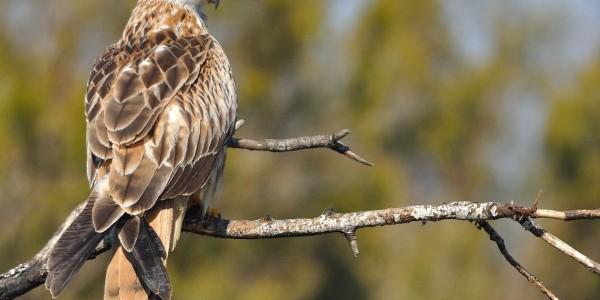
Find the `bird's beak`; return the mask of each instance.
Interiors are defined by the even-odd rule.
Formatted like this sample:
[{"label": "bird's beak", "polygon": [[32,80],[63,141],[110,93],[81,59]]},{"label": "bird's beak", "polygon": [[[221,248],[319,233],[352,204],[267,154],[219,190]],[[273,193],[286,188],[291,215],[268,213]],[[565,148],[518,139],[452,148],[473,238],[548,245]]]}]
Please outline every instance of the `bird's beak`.
[{"label": "bird's beak", "polygon": [[209,0],[209,4],[210,3],[215,5],[215,9],[217,9],[219,5],[220,1],[221,0]]}]

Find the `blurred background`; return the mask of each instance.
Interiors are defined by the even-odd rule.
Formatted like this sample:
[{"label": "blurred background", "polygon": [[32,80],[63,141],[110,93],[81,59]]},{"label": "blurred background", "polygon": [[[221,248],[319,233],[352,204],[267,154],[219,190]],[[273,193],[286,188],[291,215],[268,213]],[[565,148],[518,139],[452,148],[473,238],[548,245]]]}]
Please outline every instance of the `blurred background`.
[{"label": "blurred background", "polygon": [[[248,121],[238,137],[284,137],[332,132],[351,127],[354,133],[346,141],[359,153],[377,164],[371,169],[324,150],[277,154],[231,150],[227,167],[224,192],[216,206],[226,218],[257,219],[268,213],[275,218],[314,217],[330,206],[341,212],[460,200],[532,202],[540,188],[544,191],[540,206],[553,209],[596,208],[600,199],[600,2],[592,0],[424,1],[377,0],[277,0],[243,1],[222,0],[218,11],[208,10],[210,31],[221,41],[233,65],[239,89],[240,117]],[[92,63],[105,47],[118,39],[135,0],[1,0],[0,7],[0,269],[4,271],[28,259],[40,249],[73,207],[86,197],[83,102],[85,84]],[[184,234],[168,265],[177,299],[543,299],[539,292],[505,262],[487,236],[466,222],[447,221],[361,230],[358,234],[362,254],[355,260],[340,235],[274,240],[242,241],[217,239]],[[560,296],[572,299],[597,299],[600,294],[599,278],[519,228],[513,221],[496,221],[496,225],[516,258]],[[543,226],[593,258],[600,259],[600,223],[542,220]],[[60,299],[100,299],[108,254],[86,264]],[[22,299],[50,299],[45,289],[39,287]]]}]

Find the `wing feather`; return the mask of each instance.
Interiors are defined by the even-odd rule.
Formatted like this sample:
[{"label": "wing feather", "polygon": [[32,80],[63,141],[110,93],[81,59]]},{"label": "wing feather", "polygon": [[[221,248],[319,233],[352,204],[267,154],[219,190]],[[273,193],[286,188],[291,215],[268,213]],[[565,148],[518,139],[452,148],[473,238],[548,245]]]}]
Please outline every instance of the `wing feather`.
[{"label": "wing feather", "polygon": [[125,207],[130,206],[138,202],[141,196],[148,187],[158,167],[153,161],[146,156],[144,156],[138,168],[132,173],[128,175],[122,175],[115,168],[111,168],[109,175],[109,183],[111,194],[114,201]]},{"label": "wing feather", "polygon": [[150,183],[138,201],[134,204],[130,206],[124,208],[129,214],[136,215],[144,212],[148,210],[153,207],[156,203],[159,197],[167,185],[169,181],[170,177],[173,172],[173,167],[165,164],[158,168],[154,174]]},{"label": "wing feather", "polygon": [[113,162],[111,168],[121,175],[130,175],[138,169],[144,156],[145,152],[145,148],[144,141],[142,140],[130,146],[113,146]]},{"label": "wing feather", "polygon": [[129,214],[141,214],[154,206],[156,201],[190,194],[200,189],[206,182],[217,155],[222,149],[231,132],[235,122],[235,89],[227,60],[217,42],[209,35],[178,38],[171,29],[165,28],[151,33],[150,39],[138,50],[132,50],[129,46],[116,44],[109,48],[97,61],[91,74],[86,95],[86,114],[88,126],[89,167],[94,168],[94,160],[111,161],[109,172],[109,189],[113,200]]}]

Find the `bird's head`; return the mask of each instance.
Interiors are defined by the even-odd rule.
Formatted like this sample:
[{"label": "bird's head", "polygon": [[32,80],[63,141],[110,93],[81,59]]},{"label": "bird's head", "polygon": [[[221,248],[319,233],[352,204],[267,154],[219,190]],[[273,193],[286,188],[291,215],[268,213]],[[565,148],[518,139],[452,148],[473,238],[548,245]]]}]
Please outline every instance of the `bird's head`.
[{"label": "bird's head", "polygon": [[217,8],[219,4],[220,0],[169,0],[169,1],[183,5],[198,8],[203,8],[208,5],[212,4]]},{"label": "bird's head", "polygon": [[220,0],[166,0],[174,3],[187,7],[191,9],[197,13],[200,18],[204,21],[206,20],[206,16],[204,13],[204,7],[208,6],[208,5],[212,4],[215,6],[215,10],[218,7]]},{"label": "bird's head", "polygon": [[214,4],[215,8],[218,8],[220,1],[221,0],[207,0],[203,1],[207,3],[205,4]]}]

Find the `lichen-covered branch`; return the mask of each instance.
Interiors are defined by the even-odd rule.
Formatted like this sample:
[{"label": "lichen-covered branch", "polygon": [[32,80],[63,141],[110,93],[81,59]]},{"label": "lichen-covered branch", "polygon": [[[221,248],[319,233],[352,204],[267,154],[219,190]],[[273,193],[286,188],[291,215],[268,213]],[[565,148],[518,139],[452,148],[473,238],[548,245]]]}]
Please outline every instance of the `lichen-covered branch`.
[{"label": "lichen-covered branch", "polygon": [[490,202],[482,203],[462,201],[458,202],[451,202],[438,205],[421,205],[346,213],[339,213],[328,211],[315,218],[303,218],[280,220],[269,217],[251,221],[247,220],[231,220],[210,218],[206,221],[200,220],[197,214],[191,213],[186,215],[183,230],[188,232],[222,238],[239,239],[257,239],[308,236],[332,233],[344,233],[362,228],[402,224],[417,221],[436,221],[452,219],[473,221],[486,220],[493,220],[503,218],[510,218],[520,215],[520,209],[515,209],[515,205]]}]

